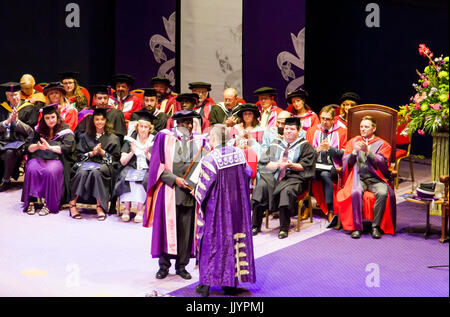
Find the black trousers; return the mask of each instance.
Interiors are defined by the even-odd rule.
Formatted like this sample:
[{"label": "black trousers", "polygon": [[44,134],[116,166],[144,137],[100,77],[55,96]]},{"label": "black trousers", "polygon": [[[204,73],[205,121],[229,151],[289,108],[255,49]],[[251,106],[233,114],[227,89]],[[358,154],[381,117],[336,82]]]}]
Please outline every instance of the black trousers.
[{"label": "black trousers", "polygon": [[194,231],[195,211],[195,206],[189,207],[177,205],[176,210],[177,232],[177,254],[176,256],[163,253],[159,259],[159,263],[160,269],[168,270],[171,265],[170,260],[175,258],[175,267],[176,271],[184,270],[186,265],[188,265],[191,255]]},{"label": "black trousers", "polygon": [[8,149],[9,150],[2,151],[0,155],[4,167],[3,180],[9,181],[11,177],[15,175],[17,165],[22,156],[20,152],[18,150],[14,150]]}]

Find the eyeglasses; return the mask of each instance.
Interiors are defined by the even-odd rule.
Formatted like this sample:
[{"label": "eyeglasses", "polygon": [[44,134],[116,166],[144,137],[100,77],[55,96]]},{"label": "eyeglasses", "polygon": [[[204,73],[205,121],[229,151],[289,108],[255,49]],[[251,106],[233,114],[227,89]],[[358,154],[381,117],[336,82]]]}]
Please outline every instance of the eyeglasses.
[{"label": "eyeglasses", "polygon": [[68,81],[64,82],[61,83],[66,86],[69,85],[76,83],[73,81],[66,82]]},{"label": "eyeglasses", "polygon": [[332,121],[333,119],[332,118],[328,118],[320,117],[320,120],[325,121]]}]

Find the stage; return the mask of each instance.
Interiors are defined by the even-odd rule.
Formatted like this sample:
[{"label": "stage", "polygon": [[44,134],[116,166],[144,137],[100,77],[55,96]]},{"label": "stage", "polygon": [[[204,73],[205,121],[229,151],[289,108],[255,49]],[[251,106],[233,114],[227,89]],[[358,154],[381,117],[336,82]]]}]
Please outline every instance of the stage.
[{"label": "stage", "polygon": [[[405,201],[400,196],[412,190],[407,162],[401,162],[400,176],[405,178],[396,192],[398,207],[397,234],[393,236],[385,235],[379,240],[374,240],[367,232],[358,240],[351,239],[348,233],[326,228],[327,220],[315,210],[314,222],[303,221],[300,232],[295,232],[296,218],[292,219],[289,238],[281,240],[277,239],[279,221],[270,219],[269,228],[254,237],[257,283],[240,285],[247,290],[238,296],[247,297],[449,297],[449,268],[427,268],[428,265],[448,264],[449,248],[447,243],[439,243],[440,234],[433,233],[425,240],[422,233],[406,233],[404,228],[425,225],[425,213],[422,206]],[[150,253],[151,230],[134,223],[123,223],[116,215],[110,215],[103,223],[96,220],[95,213],[83,213],[83,220],[75,220],[69,217],[68,210],[42,217],[37,214],[31,216],[23,213],[20,200],[21,189],[15,188],[0,194],[0,202],[2,206],[0,226],[0,242],[2,253],[0,264],[0,296],[7,297],[149,297],[155,290],[160,295],[179,297],[198,297],[194,290],[198,280],[198,269],[192,259],[187,269],[193,276],[192,280],[187,281],[176,275],[172,266],[168,278],[159,281],[154,277],[158,269],[157,259],[152,259]],[[416,181],[430,182],[430,162],[425,160],[414,164]],[[441,217],[433,215],[431,219],[432,229],[439,230]],[[220,288],[212,288],[210,296],[224,296]]]}]

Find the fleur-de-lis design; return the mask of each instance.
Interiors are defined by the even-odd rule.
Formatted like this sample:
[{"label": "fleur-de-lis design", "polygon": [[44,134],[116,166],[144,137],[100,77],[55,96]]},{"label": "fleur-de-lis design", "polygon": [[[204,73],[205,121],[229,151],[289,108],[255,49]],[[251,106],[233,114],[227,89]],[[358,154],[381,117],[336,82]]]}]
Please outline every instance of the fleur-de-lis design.
[{"label": "fleur-de-lis design", "polygon": [[175,58],[169,59],[164,51],[164,47],[165,48],[174,53],[175,51],[175,42],[176,20],[176,14],[177,13],[173,12],[168,19],[162,17],[165,30],[168,38],[166,38],[160,34],[156,34],[151,37],[149,41],[149,45],[152,52],[157,63],[162,64],[158,71],[158,77],[164,77],[170,80],[172,85],[176,84],[175,83],[175,77],[173,69],[175,66]]},{"label": "fleur-de-lis design", "polygon": [[281,72],[282,77],[289,82],[285,92],[286,97],[288,93],[297,89],[304,84],[304,75],[297,78],[292,66],[293,65],[297,67],[302,70],[304,70],[304,58],[305,36],[305,28],[302,28],[296,37],[292,32],[291,35],[292,41],[296,55],[286,51],[279,53],[277,57],[277,64]]}]

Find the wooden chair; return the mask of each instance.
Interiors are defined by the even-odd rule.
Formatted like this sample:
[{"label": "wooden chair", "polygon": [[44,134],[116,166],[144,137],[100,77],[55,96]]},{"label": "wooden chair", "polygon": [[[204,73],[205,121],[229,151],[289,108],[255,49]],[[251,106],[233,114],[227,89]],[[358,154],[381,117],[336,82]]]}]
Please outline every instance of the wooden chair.
[{"label": "wooden chair", "polygon": [[444,194],[443,199],[444,201],[442,205],[442,220],[441,233],[441,237],[439,241],[442,243],[446,241],[448,241],[449,237],[449,187],[449,175],[441,175],[440,180],[445,186]]},{"label": "wooden chair", "polygon": [[[396,153],[396,160],[395,169],[396,173],[395,182],[395,188],[398,189],[399,183],[399,165],[400,161],[404,159],[408,159],[409,163],[410,170],[411,180],[414,184],[414,174],[413,161],[413,157],[410,152],[411,150],[411,140],[412,136],[408,134],[409,135],[402,135],[403,130],[406,128],[406,124],[400,125],[397,129],[396,142],[397,142]],[[406,150],[398,147],[399,145],[407,146]]]},{"label": "wooden chair", "polygon": [[[313,217],[311,195],[310,196],[311,189],[311,185],[312,181],[309,181],[307,190],[298,196],[297,201],[298,206],[297,209],[297,220],[296,231],[298,232],[300,231],[300,227],[302,215],[302,208],[305,201],[309,202],[308,203],[308,209],[310,221],[310,223],[313,223]],[[265,225],[266,229],[269,229],[269,210],[265,210]]]},{"label": "wooden chair", "polygon": [[[395,167],[396,161],[397,129],[397,120],[398,112],[394,109],[382,105],[374,104],[364,104],[355,106],[349,109],[347,121],[348,119],[347,141],[356,136],[360,135],[360,124],[361,120],[364,116],[369,115],[375,118],[377,123],[375,134],[377,136],[388,142],[391,146],[390,165],[389,169],[390,173],[388,180],[390,187],[394,189],[394,180],[397,176]],[[369,206],[373,206],[373,202],[375,201],[375,195],[367,190],[363,195],[363,199],[365,208],[363,208],[363,219],[369,220],[373,220],[373,212]],[[342,181],[343,177],[341,168],[338,172],[338,183],[341,189],[344,185]],[[396,228],[396,216],[394,213],[392,217],[394,228]],[[340,225],[340,218],[339,220],[338,228]]]}]

